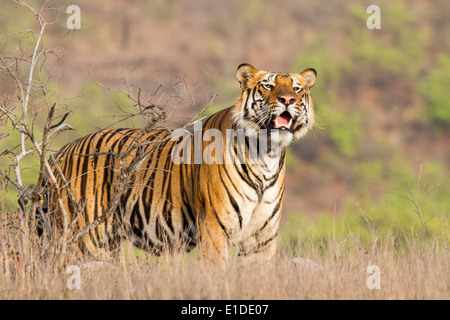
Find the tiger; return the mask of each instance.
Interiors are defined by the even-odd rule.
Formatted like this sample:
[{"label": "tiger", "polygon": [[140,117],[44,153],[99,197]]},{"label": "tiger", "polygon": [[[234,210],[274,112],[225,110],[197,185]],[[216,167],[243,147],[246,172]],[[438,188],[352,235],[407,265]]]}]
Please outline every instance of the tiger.
[{"label": "tiger", "polygon": [[[115,212],[72,244],[82,254],[94,254],[102,248],[116,248],[125,238],[141,249],[156,255],[177,251],[186,252],[198,247],[198,255],[202,261],[208,260],[220,265],[229,265],[231,247],[237,247],[237,257],[246,264],[254,261],[271,262],[276,253],[276,246],[285,191],[286,149],[290,143],[303,137],[314,126],[314,109],[309,90],[315,84],[317,72],[311,67],[298,74],[263,71],[245,63],[237,67],[236,76],[241,88],[240,95],[232,106],[221,110],[206,118],[199,125],[201,135],[195,138],[195,131],[181,130],[177,136],[169,129],[153,129],[143,133],[141,129],[124,128],[100,130],[68,144],[53,155],[52,173],[60,187],[59,194],[51,187],[48,198],[52,216],[59,226],[70,225],[69,236],[86,227],[104,214],[117,192],[122,166],[132,164],[132,181],[121,195]],[[231,140],[207,137],[207,133],[212,131],[225,137],[240,129],[244,139],[231,135]],[[118,155],[128,150],[136,139],[138,147],[130,151],[122,161],[118,161]],[[252,161],[250,152],[254,144],[258,154],[259,161]],[[235,161],[216,161],[218,155]],[[78,202],[78,208],[69,200],[69,194]],[[62,199],[63,206],[57,206],[57,199]],[[66,211],[66,219],[62,219],[62,210]],[[211,150],[213,145],[221,150]]]}]

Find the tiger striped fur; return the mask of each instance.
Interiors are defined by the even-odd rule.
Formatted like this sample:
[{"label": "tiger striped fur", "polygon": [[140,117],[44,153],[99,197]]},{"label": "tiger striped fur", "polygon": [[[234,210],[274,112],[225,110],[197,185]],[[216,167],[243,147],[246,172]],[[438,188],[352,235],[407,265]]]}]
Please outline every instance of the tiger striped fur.
[{"label": "tiger striped fur", "polygon": [[[194,139],[192,133],[186,133],[172,140],[170,130],[157,130],[142,134],[138,142],[140,146],[126,157],[125,163],[130,164],[138,151],[145,156],[133,166],[133,183],[121,197],[117,211],[97,227],[81,237],[74,245],[83,253],[96,253],[100,247],[114,248],[123,238],[129,239],[140,248],[158,254],[166,250],[190,250],[199,245],[200,257],[223,264],[227,264],[230,245],[239,245],[239,257],[243,260],[267,261],[274,257],[285,189],[285,151],[290,142],[303,136],[314,125],[314,111],[309,93],[316,80],[315,69],[308,69],[299,74],[277,73],[258,70],[248,64],[241,64],[237,70],[237,78],[240,83],[242,91],[235,104],[212,115],[203,122],[201,139]],[[117,191],[120,169],[120,165],[116,155],[126,150],[141,131],[137,129],[108,129],[92,134],[66,145],[55,155],[54,174],[60,186],[65,185],[56,172],[56,162],[69,184],[61,189],[61,195],[68,218],[68,225],[75,217],[75,209],[68,199],[67,186],[77,202],[84,205],[82,214],[72,226],[71,234],[85,227],[105,212]],[[213,142],[211,138],[204,135],[210,129],[215,129],[226,138],[228,130],[243,130],[246,138],[242,140],[234,139],[230,146],[223,139],[223,157],[236,160],[243,146],[243,161],[206,162],[204,158],[196,162],[194,153],[195,143],[200,141],[200,150],[203,155]],[[269,147],[257,162],[249,162],[250,141],[261,141],[265,140],[252,140],[252,135],[258,135],[265,130]],[[61,213],[55,204],[56,194],[50,187],[50,201],[53,213],[61,226]],[[173,155],[183,152],[185,161],[176,163]],[[215,150],[211,155],[219,154]]]}]

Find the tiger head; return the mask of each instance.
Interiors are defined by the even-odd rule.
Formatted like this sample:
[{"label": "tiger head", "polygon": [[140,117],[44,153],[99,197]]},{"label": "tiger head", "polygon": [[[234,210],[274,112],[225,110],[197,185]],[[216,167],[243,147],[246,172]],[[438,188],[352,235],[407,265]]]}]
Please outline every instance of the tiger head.
[{"label": "tiger head", "polygon": [[248,64],[241,64],[237,70],[237,78],[240,83],[242,92],[235,106],[233,117],[234,123],[239,127],[245,130],[253,130],[258,133],[262,129],[266,130],[271,140],[277,139],[280,147],[284,148],[291,142],[304,136],[314,123],[314,112],[309,90],[315,84],[317,72],[313,69],[309,68],[298,74],[270,72],[259,70]]}]

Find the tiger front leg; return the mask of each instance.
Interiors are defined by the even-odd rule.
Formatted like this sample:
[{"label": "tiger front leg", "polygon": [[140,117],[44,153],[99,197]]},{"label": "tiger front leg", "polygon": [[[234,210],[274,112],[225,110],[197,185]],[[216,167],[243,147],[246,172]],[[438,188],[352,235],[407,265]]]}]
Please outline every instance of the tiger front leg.
[{"label": "tiger front leg", "polygon": [[238,260],[239,265],[244,267],[247,266],[255,266],[255,264],[259,265],[268,266],[273,266],[277,248],[277,231],[273,235],[267,234],[256,234],[252,236],[248,239],[239,243]]},{"label": "tiger front leg", "polygon": [[220,220],[217,211],[212,207],[207,207],[203,215],[203,219],[199,222],[199,259],[202,264],[212,264],[223,268],[227,267],[229,250],[228,235],[223,225]]}]

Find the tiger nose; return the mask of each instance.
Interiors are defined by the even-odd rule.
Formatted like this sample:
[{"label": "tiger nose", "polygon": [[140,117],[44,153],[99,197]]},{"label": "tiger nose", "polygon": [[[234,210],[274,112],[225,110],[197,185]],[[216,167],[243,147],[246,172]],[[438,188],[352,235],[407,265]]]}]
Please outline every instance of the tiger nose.
[{"label": "tiger nose", "polygon": [[278,100],[285,105],[289,105],[294,103],[297,100],[292,96],[280,96],[279,95]]}]

